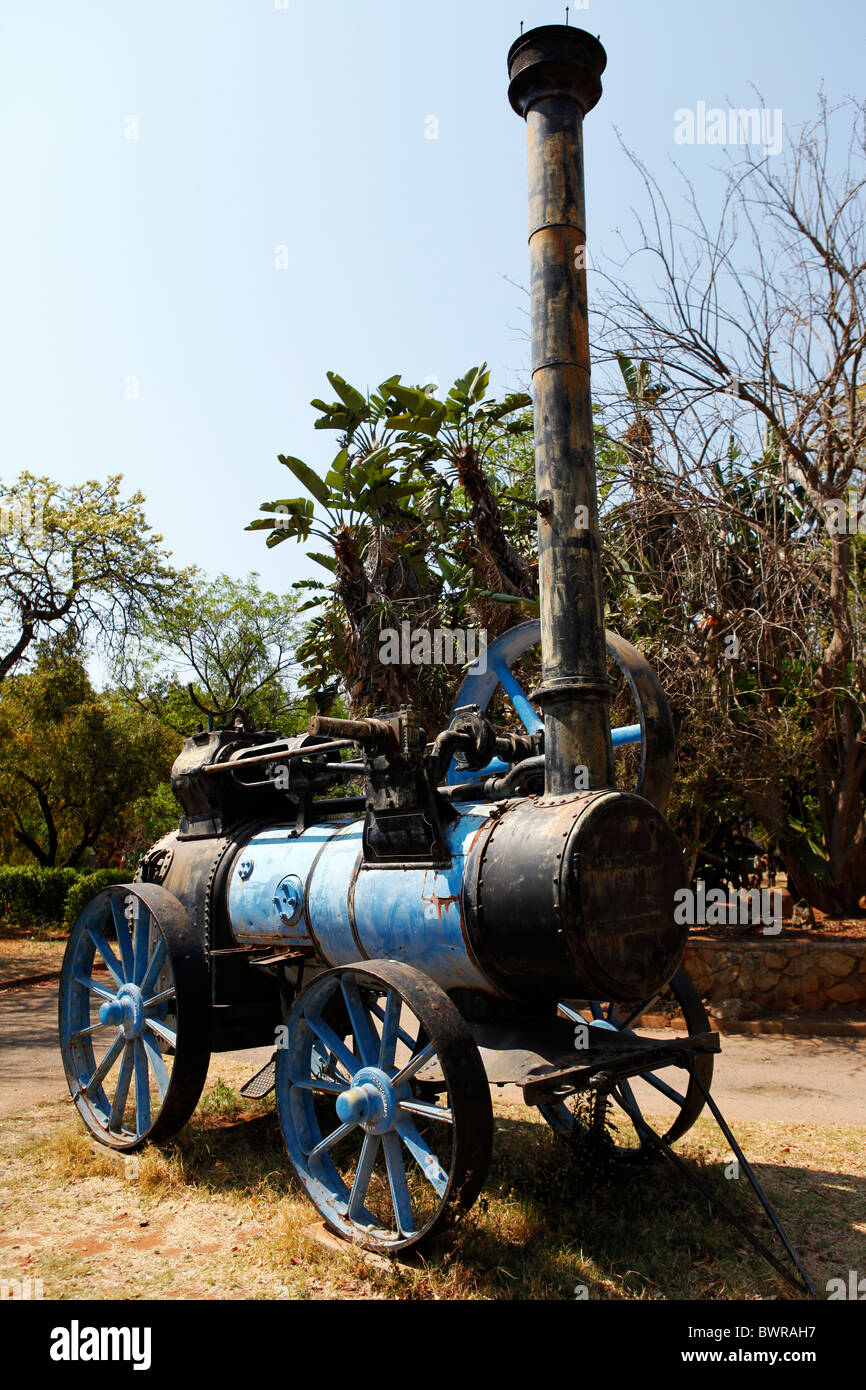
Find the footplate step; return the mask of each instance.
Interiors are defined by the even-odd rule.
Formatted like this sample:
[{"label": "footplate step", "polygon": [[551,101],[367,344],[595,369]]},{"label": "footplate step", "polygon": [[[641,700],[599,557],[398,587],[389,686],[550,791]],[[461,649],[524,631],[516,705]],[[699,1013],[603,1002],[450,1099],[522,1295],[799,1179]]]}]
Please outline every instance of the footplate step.
[{"label": "footplate step", "polygon": [[240,1088],[240,1095],[248,1099],[260,1099],[267,1095],[276,1087],[276,1065],[277,1057],[276,1052],[269,1061],[251,1078]]}]

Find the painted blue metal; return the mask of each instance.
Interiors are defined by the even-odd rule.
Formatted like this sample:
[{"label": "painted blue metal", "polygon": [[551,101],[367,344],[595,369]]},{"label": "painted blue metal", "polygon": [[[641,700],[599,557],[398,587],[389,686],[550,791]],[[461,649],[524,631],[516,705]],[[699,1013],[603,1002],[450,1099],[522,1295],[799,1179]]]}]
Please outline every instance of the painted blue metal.
[{"label": "painted blue metal", "polygon": [[612,744],[615,749],[625,745],[641,742],[642,736],[641,724],[637,723],[617,728],[611,731]]},{"label": "painted blue metal", "polygon": [[453,861],[448,868],[379,869],[364,865],[359,871],[353,895],[358,938],[367,957],[397,960],[416,967],[446,989],[459,987],[489,989],[488,983],[468,955],[462,930],[462,894],[467,856],[477,832],[490,820],[491,806],[469,804],[461,807],[458,820],[447,828],[445,839]]},{"label": "painted blue metal", "polygon": [[[484,710],[501,682],[501,671],[505,669],[510,677],[510,667],[523,653],[540,640],[540,624],[536,619],[512,627],[493,642],[487,652],[487,670],[482,673],[470,671],[465,678],[455,701],[455,707],[474,704]],[[516,681],[512,676],[523,702],[518,713],[528,732],[533,732],[540,727],[540,720]]]},{"label": "painted blue metal", "polygon": [[242,945],[263,946],[279,944],[288,949],[312,945],[303,912],[304,884],[318,853],[346,822],[310,826],[301,836],[297,835],[294,825],[276,825],[263,830],[245,845],[231,872],[228,894],[229,915],[236,940]]},{"label": "painted blue metal", "polygon": [[[234,938],[242,945],[277,945],[284,949],[312,946],[329,965],[351,964],[365,958],[385,958],[413,964],[443,987],[490,988],[467,953],[462,926],[462,895],[466,858],[476,833],[490,820],[491,806],[467,804],[445,833],[452,863],[446,868],[382,867],[360,864],[363,821],[319,823],[296,835],[292,826],[269,827],[244,846],[229,879],[229,912]],[[244,880],[241,869],[252,861],[252,873]]]},{"label": "painted blue metal", "polygon": [[[171,1056],[163,1050],[176,1044],[176,1032],[165,1023],[167,1006],[174,997],[174,984],[163,938],[145,903],[130,894],[122,911],[117,898],[111,904],[116,942],[109,943],[98,915],[100,899],[92,900],[72,930],[60,980],[60,1043],[68,1074],[74,1079],[73,1100],[89,1127],[132,1141],[151,1129],[153,1082],[161,1104],[168,1090]],[[98,1062],[93,1043],[105,1040],[105,1046]],[[93,969],[105,967],[96,979]]]},{"label": "painted blue metal", "polygon": [[353,877],[361,856],[363,821],[356,820],[343,827],[325,849],[307,885],[307,916],[322,955],[332,965],[357,963],[365,953],[353,934],[351,915],[351,889]]},{"label": "painted blue metal", "polygon": [[[405,1150],[439,1199],[446,1193],[450,1176],[411,1121],[418,1111],[452,1124],[451,1110],[413,1099],[411,1080],[422,1064],[429,1064],[433,1050],[429,1044],[398,1062],[397,1050],[403,1001],[395,990],[389,989],[379,1016],[383,1019],[381,1037],[350,970],[338,979],[329,974],[312,983],[288,1015],[286,1046],[279,1051],[276,1084],[278,1113],[289,1156],[312,1202],[334,1227],[349,1238],[369,1238],[383,1246],[404,1244],[419,1231],[420,1216],[407,1181]],[[387,1172],[394,1222],[389,1228],[366,1205],[376,1163]],[[335,996],[341,995],[352,1025],[351,1046],[330,1027],[326,1014]],[[345,1182],[336,1162],[337,1147],[353,1138],[356,1161],[341,1165],[351,1184]]]}]

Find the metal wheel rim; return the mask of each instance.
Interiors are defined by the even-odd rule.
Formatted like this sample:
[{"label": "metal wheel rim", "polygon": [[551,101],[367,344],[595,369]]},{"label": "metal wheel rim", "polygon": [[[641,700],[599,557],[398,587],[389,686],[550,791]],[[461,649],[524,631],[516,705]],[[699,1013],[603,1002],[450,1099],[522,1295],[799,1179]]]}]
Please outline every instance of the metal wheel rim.
[{"label": "metal wheel rim", "polygon": [[134,1151],[148,1141],[174,1133],[188,1120],[202,1092],[209,1059],[209,1003],[208,974],[204,954],[186,914],[173,895],[157,885],[113,885],[91,900],[71,931],[62,966],[59,995],[59,1031],[65,1073],[72,1098],[85,1125],[100,1142],[117,1150]]},{"label": "metal wheel rim", "polygon": [[[705,1106],[704,1097],[695,1081],[689,1075],[684,1095],[659,1077],[657,1071],[676,1071],[677,1076],[687,1076],[683,1069],[659,1068],[643,1078],[653,1088],[679,1104],[680,1110],[663,1136],[666,1143],[672,1144],[692,1127]],[[670,987],[679,1007],[690,1035],[710,1031],[709,1020],[699,995],[685,971],[680,969],[672,979]],[[580,1132],[575,1132],[574,1115],[564,1100],[551,1105],[539,1106],[539,1111],[555,1131],[572,1140],[580,1138]],[[609,1024],[621,1032],[621,1024],[632,1016],[627,1009],[624,1021],[617,1005],[592,1000],[591,1008],[594,1021]],[[613,1088],[610,1094],[620,1111],[632,1122],[622,1101],[626,1100],[631,1108],[641,1115],[642,1111],[628,1080]],[[634,1161],[646,1157],[650,1147],[638,1132],[639,1146],[612,1145],[611,1153],[622,1161]],[[695,1068],[706,1089],[710,1089],[713,1075],[714,1057],[712,1053],[696,1053]],[[632,1012],[634,1024],[658,996],[654,997]]]},{"label": "metal wheel rim", "polygon": [[[324,972],[295,1002],[287,1023],[287,1046],[280,1051],[277,1070],[277,1107],[289,1157],[311,1201],[330,1226],[349,1240],[381,1253],[405,1250],[430,1237],[448,1220],[456,1204],[468,1208],[481,1189],[489,1162],[492,1139],[492,1109],[487,1081],[477,1048],[456,1008],[441,989],[415,969],[394,962],[374,961]],[[383,1075],[389,1083],[395,1111],[363,1121],[340,1118],[336,1101],[368,1086],[387,1091]],[[351,1049],[322,1018],[328,1003],[339,996],[351,1019]],[[390,1223],[366,1206],[373,1176],[390,1195]],[[450,1131],[450,1160],[446,1169],[429,1140],[432,1125]],[[340,1145],[351,1138],[358,1151],[342,1173],[334,1163]],[[415,1095],[412,1082],[419,1072],[438,1062],[441,1081],[422,1084]],[[431,1192],[421,1217],[409,1186],[409,1160],[416,1191],[426,1183]],[[405,1011],[410,1011],[420,1028],[406,1032]],[[401,1041],[411,1055],[397,1062],[394,1052]],[[388,1127],[370,1131],[371,1124]]]}]

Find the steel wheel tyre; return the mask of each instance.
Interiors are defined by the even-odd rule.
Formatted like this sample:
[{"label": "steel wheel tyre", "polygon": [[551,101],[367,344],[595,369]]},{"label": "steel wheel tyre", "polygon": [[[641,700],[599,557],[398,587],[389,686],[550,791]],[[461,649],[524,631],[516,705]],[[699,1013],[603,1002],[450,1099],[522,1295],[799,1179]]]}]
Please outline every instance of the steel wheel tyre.
[{"label": "steel wheel tyre", "polygon": [[[614,1145],[611,1151],[617,1157],[630,1161],[646,1157],[649,1147],[625,1110],[624,1102],[640,1116],[643,1108],[635,1094],[633,1082],[640,1080],[677,1106],[672,1122],[662,1136],[669,1145],[682,1136],[695,1122],[706,1104],[698,1086],[685,1070],[671,1066],[659,1068],[643,1077],[619,1082],[611,1092],[611,1098],[618,1106],[627,1124],[637,1132],[638,1146]],[[684,1022],[688,1034],[698,1034],[711,1031],[709,1019],[699,995],[686,973],[680,969],[660,999],[673,998],[677,1012],[671,1016],[671,1023]],[[588,1135],[583,1124],[580,1107],[572,1102],[559,1101],[552,1104],[538,1107],[541,1114],[555,1130],[574,1144]],[[656,997],[635,1009],[593,1001],[591,1007],[593,1021],[622,1031],[626,1023],[628,1032],[639,1032],[640,1016],[657,1002]],[[695,1068],[707,1090],[711,1088],[714,1059],[713,1053],[696,1053]],[[566,1005],[560,1005],[561,1010],[576,1021],[584,1021],[578,1012]]]},{"label": "steel wheel tyre", "polygon": [[[457,1205],[470,1207],[483,1185],[490,1159],[493,1125],[489,1088],[478,1050],[458,1011],[440,987],[412,967],[389,961],[369,961],[330,970],[317,978],[295,1002],[288,1019],[286,1047],[280,1051],[277,1072],[277,1110],[290,1159],[313,1204],[335,1231],[365,1247],[382,1253],[406,1250],[439,1229]],[[344,1038],[327,1022],[345,1007],[352,1031]]]},{"label": "steel wheel tyre", "polygon": [[98,894],[87,906],[71,932],[64,957],[59,990],[59,1028],[64,1067],[73,1101],[88,1128],[100,1142],[115,1149],[133,1151],[149,1140],[174,1135],[190,1117],[203,1090],[210,1054],[210,1002],[209,975],[203,949],[185,910],[173,895],[157,884],[115,885]]}]

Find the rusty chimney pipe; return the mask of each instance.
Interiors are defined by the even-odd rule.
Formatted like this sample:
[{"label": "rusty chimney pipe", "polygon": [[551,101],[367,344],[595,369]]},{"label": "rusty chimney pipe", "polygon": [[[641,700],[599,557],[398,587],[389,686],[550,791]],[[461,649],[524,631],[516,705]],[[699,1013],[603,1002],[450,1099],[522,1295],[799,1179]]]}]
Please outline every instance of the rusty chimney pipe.
[{"label": "rusty chimney pipe", "polygon": [[[608,714],[610,692],[607,678],[591,395],[585,260],[584,170],[582,140],[582,118],[599,101],[606,55],[600,43],[585,31],[559,25],[538,27],[522,35],[509,49],[509,101],[527,123],[529,163],[529,238],[531,274],[532,362],[542,658],[542,682],[532,696],[543,707],[545,719],[545,794],[566,795],[581,786],[614,787],[613,757]],[[588,781],[576,770],[586,767]]]}]

